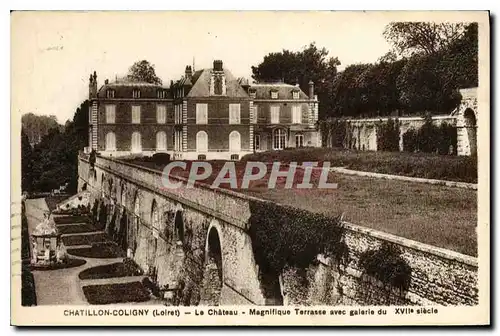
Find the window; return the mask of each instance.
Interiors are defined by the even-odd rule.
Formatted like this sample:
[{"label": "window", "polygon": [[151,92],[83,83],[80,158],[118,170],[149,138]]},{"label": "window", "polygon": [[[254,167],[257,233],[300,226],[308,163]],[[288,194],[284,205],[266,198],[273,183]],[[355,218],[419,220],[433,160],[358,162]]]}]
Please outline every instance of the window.
[{"label": "window", "polygon": [[272,106],[270,107],[271,117],[271,123],[274,124],[278,124],[279,122],[280,107],[278,106]]},{"label": "window", "polygon": [[296,106],[292,106],[292,123],[297,124],[302,122],[302,113],[301,106],[299,105],[294,105]]},{"label": "window", "polygon": [[156,150],[159,151],[163,151],[167,149],[167,144],[166,133],[163,131],[161,131],[156,134]]},{"label": "window", "polygon": [[217,77],[214,78],[214,94],[217,95],[221,95],[223,94],[222,81],[222,77],[217,76]]},{"label": "window", "polygon": [[304,143],[304,136],[302,134],[299,134],[295,135],[295,144],[297,148],[303,147]]},{"label": "window", "polygon": [[229,136],[229,151],[232,152],[240,152],[241,150],[241,138],[240,133],[236,131],[232,131]]},{"label": "window", "polygon": [[161,124],[165,124],[166,122],[166,105],[157,104],[157,123]]},{"label": "window", "polygon": [[206,160],[206,156],[207,155],[202,154],[198,155],[198,160]]},{"label": "window", "polygon": [[260,150],[260,146],[261,140],[260,134],[256,134],[254,137],[254,149],[256,150]]},{"label": "window", "polygon": [[166,91],[162,89],[158,89],[160,90],[157,90],[157,98],[162,99],[164,99],[166,96]]},{"label": "window", "polygon": [[196,151],[199,152],[208,152],[208,136],[206,132],[204,131],[199,131],[196,135]]},{"label": "window", "polygon": [[207,104],[196,104],[196,124],[207,124],[208,120],[208,109]]},{"label": "window", "polygon": [[175,105],[174,108],[174,116],[175,124],[181,124],[182,122],[182,105]]},{"label": "window", "polygon": [[271,98],[273,99],[277,99],[278,97],[278,92],[276,91],[271,91]]},{"label": "window", "polygon": [[252,123],[258,123],[258,106],[256,105],[254,105],[254,111]]},{"label": "window", "polygon": [[139,132],[135,132],[132,134],[131,145],[131,151],[135,153],[143,151],[142,150],[141,139],[141,135]]},{"label": "window", "polygon": [[141,93],[139,89],[134,89],[133,92],[133,98],[139,98],[141,97]]},{"label": "window", "polygon": [[106,123],[111,124],[115,123],[115,105],[105,105],[106,119]]},{"label": "window", "polygon": [[174,137],[174,150],[177,151],[181,151],[182,149],[182,131],[180,130],[175,130]]},{"label": "window", "polygon": [[115,91],[111,89],[108,89],[106,92],[106,97],[109,99],[111,99],[115,97]]},{"label": "window", "polygon": [[273,133],[273,149],[276,150],[281,150],[285,148],[286,136],[285,132],[283,129],[279,128],[277,129],[275,129]]},{"label": "window", "polygon": [[115,151],[116,149],[116,138],[114,133],[112,132],[110,132],[106,134],[106,151]]},{"label": "window", "polygon": [[141,106],[132,106],[132,123],[135,124],[139,124],[141,121]]},{"label": "window", "polygon": [[293,91],[292,95],[293,97],[293,99],[299,99],[299,91]]},{"label": "window", "polygon": [[232,154],[230,157],[231,160],[235,160],[235,161],[239,160],[239,155],[237,154]]},{"label": "window", "polygon": [[240,104],[229,104],[229,124],[240,124]]}]

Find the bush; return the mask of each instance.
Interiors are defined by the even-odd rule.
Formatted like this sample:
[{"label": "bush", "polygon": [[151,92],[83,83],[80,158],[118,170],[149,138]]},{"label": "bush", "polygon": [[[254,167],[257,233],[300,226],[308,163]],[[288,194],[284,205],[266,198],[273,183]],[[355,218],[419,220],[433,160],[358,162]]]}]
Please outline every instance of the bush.
[{"label": "bush", "polygon": [[366,274],[372,276],[387,285],[404,290],[408,290],[411,281],[412,269],[404,259],[400,256],[401,252],[397,246],[389,243],[383,243],[379,249],[375,250],[369,250],[360,255],[359,262],[360,268],[364,270]]},{"label": "bush", "polygon": [[155,153],[152,157],[152,161],[157,164],[168,164],[171,160],[170,154],[166,153]]},{"label": "bush", "polygon": [[344,231],[340,219],[331,218],[318,214],[299,209],[262,201],[250,201],[250,207],[251,215],[249,219],[250,228],[249,232],[256,261],[263,273],[279,275],[285,267],[295,267],[301,269],[305,269],[314,262],[319,254],[334,258],[340,263],[346,263],[348,252],[344,239]]},{"label": "bush", "polygon": [[378,125],[377,130],[377,146],[378,150],[383,151],[399,151],[399,146],[400,128],[398,119],[389,118],[386,122],[382,122]]}]

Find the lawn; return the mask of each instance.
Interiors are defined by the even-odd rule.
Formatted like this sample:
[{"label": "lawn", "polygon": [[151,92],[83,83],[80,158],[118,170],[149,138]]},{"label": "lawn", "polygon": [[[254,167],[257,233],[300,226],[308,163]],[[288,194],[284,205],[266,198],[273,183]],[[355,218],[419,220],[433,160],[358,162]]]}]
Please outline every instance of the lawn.
[{"label": "lawn", "polygon": [[241,161],[251,161],[270,162],[279,161],[284,163],[313,161],[318,162],[329,161],[332,167],[344,167],[349,169],[372,172],[433,179],[438,179],[473,183],[477,183],[477,157],[442,155],[426,153],[360,151],[329,148],[305,148],[301,149],[288,149],[281,151],[270,151],[246,155]]},{"label": "lawn", "polygon": [[52,211],[56,208],[58,204],[64,201],[70,197],[72,196],[70,195],[60,195],[56,196],[50,196],[45,198],[45,200],[50,211]]},{"label": "lawn", "polygon": [[83,233],[87,233],[97,231],[97,229],[91,224],[71,224],[69,225],[60,225],[59,224],[58,229],[61,234],[70,234]]},{"label": "lawn", "polygon": [[83,223],[87,223],[89,222],[89,218],[86,216],[54,216],[54,222],[57,224],[66,224]]},{"label": "lawn", "polygon": [[82,288],[85,296],[88,302],[95,305],[134,302],[144,302],[150,299],[149,291],[139,282],[131,282],[129,283],[99,285],[95,285],[85,286]]},{"label": "lawn", "polygon": [[87,269],[83,271],[78,275],[81,280],[96,279],[100,279],[132,276],[136,276],[141,274],[139,267],[135,264],[132,265],[131,263],[126,264],[122,262],[114,263],[113,264],[103,265]]},{"label": "lawn", "polygon": [[90,245],[93,243],[98,243],[108,241],[108,236],[104,233],[95,233],[97,234],[79,235],[66,236],[62,238],[62,239],[65,246],[86,245]]},{"label": "lawn", "polygon": [[125,257],[126,253],[116,244],[112,242],[105,242],[101,243],[93,243],[90,248],[69,248],[67,253],[77,256],[87,258],[114,258]]},{"label": "lawn", "polygon": [[[338,183],[338,189],[284,189],[284,179],[279,179],[276,187],[272,189],[267,188],[268,174],[258,181],[251,182],[249,189],[236,189],[235,191],[284,204],[333,216],[344,213],[344,219],[352,223],[473,256],[477,256],[477,191],[473,190],[410,182],[344,175],[330,172],[327,181]],[[471,182],[477,182],[477,162],[475,158],[415,153],[360,152],[323,148],[303,149],[261,153],[245,156],[242,160],[267,162],[268,168],[272,161],[280,161],[284,163],[312,161],[330,161],[332,166],[342,166],[352,169],[413,176]],[[211,184],[225,161],[209,161],[214,169],[212,175],[201,182]],[[164,164],[135,159],[130,162],[162,171]],[[235,163],[239,187],[244,171],[245,161],[240,161]],[[188,177],[191,162],[187,160],[188,170],[173,170],[172,175]],[[311,182],[316,186],[319,179],[320,169],[313,171]],[[294,184],[302,179],[303,170],[298,168]],[[220,187],[230,188],[229,184]]]},{"label": "lawn", "polygon": [[473,256],[477,256],[477,190],[455,188],[442,186],[337,174],[331,174],[329,179],[333,179],[338,185],[338,189],[256,189],[245,191],[249,195],[308,210],[333,216],[344,213],[344,220],[356,224],[401,236],[428,244],[437,246]]}]

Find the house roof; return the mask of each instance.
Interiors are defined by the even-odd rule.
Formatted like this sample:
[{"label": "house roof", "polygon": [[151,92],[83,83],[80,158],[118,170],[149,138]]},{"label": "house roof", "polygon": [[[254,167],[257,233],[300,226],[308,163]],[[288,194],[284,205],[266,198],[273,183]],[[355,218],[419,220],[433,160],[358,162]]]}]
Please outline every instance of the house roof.
[{"label": "house roof", "polygon": [[299,94],[299,99],[310,99],[300,88],[300,87],[284,83],[258,83],[250,85],[250,90],[255,90],[256,94],[256,99],[271,99],[271,92],[275,91],[278,92],[278,99],[293,99],[293,92],[298,90]]},{"label": "house roof", "polygon": [[[169,91],[168,87],[161,85],[144,82],[140,82],[120,81],[106,84],[102,86],[99,90],[97,94],[99,98],[106,98],[106,91],[109,89],[113,89],[115,92],[114,98],[132,98],[132,93],[134,89],[139,89],[141,92],[141,98],[157,98],[157,91],[161,89]],[[165,98],[169,98],[168,92]]]},{"label": "house roof", "polygon": [[[190,97],[210,97],[210,83],[211,73],[213,69],[208,68],[202,70],[196,71],[193,75],[191,80],[193,85],[190,91],[187,96]],[[238,98],[250,98],[246,92],[239,83],[237,78],[235,78],[231,72],[227,69],[223,69],[224,74],[226,79],[226,93],[225,97]]]}]

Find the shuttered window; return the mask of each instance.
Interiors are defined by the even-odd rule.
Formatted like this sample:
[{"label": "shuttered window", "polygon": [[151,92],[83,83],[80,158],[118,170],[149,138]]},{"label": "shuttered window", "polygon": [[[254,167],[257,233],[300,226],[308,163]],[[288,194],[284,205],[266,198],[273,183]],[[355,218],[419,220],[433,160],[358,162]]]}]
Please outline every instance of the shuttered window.
[{"label": "shuttered window", "polygon": [[302,115],[301,106],[299,105],[294,105],[296,106],[292,106],[292,123],[297,124],[302,122]]},{"label": "shuttered window", "polygon": [[141,121],[141,106],[132,106],[132,123],[137,124],[139,124]]},{"label": "shuttered window", "polygon": [[106,123],[110,124],[115,123],[115,105],[107,105],[105,106],[106,116]]},{"label": "shuttered window", "polygon": [[199,124],[207,124],[208,122],[208,108],[207,104],[196,104],[196,123]]},{"label": "shuttered window", "polygon": [[157,123],[161,124],[165,124],[166,122],[166,106],[161,104],[158,104],[157,107]]},{"label": "shuttered window", "polygon": [[278,106],[272,106],[270,107],[270,111],[271,117],[270,115],[271,123],[273,124],[277,124],[279,123],[280,115],[280,107]]},{"label": "shuttered window", "polygon": [[240,104],[229,104],[229,124],[240,124]]}]

